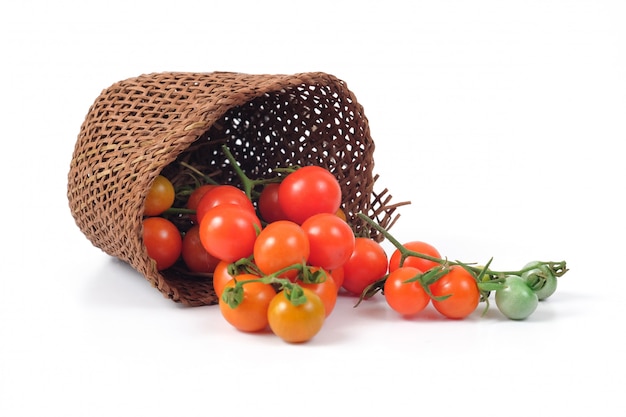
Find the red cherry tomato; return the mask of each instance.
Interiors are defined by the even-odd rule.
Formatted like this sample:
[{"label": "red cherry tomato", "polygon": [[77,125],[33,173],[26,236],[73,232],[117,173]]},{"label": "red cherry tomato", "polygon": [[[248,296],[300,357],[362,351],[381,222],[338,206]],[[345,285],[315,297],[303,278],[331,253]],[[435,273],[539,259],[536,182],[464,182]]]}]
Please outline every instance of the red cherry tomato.
[{"label": "red cherry tomato", "polygon": [[341,190],[339,182],[331,172],[324,168],[317,166],[305,166],[287,175],[280,184],[278,196],[279,204],[289,220],[301,224],[308,218],[315,214],[322,213],[336,213],[340,207],[341,201]]},{"label": "red cherry tomato", "polygon": [[[418,241],[412,241],[402,245],[408,250],[430,256],[436,258],[441,258],[439,251],[434,247],[426,242]],[[433,267],[441,265],[437,262],[414,256],[408,256],[404,261],[402,266],[407,267],[413,267],[425,272]],[[395,249],[389,261],[389,271],[391,272],[399,268],[401,253],[399,249]]]},{"label": "red cherry tomato", "polygon": [[194,225],[184,235],[182,242],[182,257],[185,264],[191,272],[208,273],[212,273],[220,260],[207,252],[201,242],[199,232],[199,225]]},{"label": "red cherry tomato", "polygon": [[170,221],[162,217],[149,217],[143,220],[143,242],[149,256],[155,260],[158,270],[164,270],[174,265],[181,255],[182,247],[182,237],[177,227]]},{"label": "red cherry tomato", "polygon": [[[238,272],[234,275],[229,274],[229,269],[230,263],[225,261],[220,261],[216,266],[213,272],[212,277],[213,277],[212,282],[215,293],[219,298],[222,294],[223,290],[228,282],[236,276],[243,275],[248,276],[253,274],[242,273]],[[260,278],[256,274],[256,278]]]},{"label": "red cherry tomato", "polygon": [[279,205],[278,197],[279,183],[270,183],[265,185],[259,196],[258,203],[259,214],[265,222],[270,223],[280,220],[287,220],[287,216]]},{"label": "red cherry tomato", "polygon": [[302,227],[308,238],[310,245],[310,255],[308,260],[310,264],[328,270],[332,270],[341,266],[350,258],[355,246],[355,237],[353,232],[349,225],[339,217],[334,214],[324,213],[320,213],[310,217],[302,223]]},{"label": "red cherry tomato", "polygon": [[440,296],[451,295],[442,301],[432,300],[432,303],[436,310],[446,317],[453,319],[463,319],[472,313],[477,307],[480,301],[480,293],[475,278],[466,270],[463,267],[455,265],[450,268],[450,272],[443,276],[430,286],[431,293],[435,296]]},{"label": "red cherry tomato", "polygon": [[344,280],[344,271],[343,266],[336,268],[331,271],[329,271],[335,282],[338,289],[342,288]]},{"label": "red cherry tomato", "polygon": [[323,303],[325,308],[326,316],[327,318],[329,316],[335,307],[338,295],[338,288],[331,274],[319,268],[311,268],[312,272],[318,271],[322,271],[326,277],[321,282],[317,283],[305,283],[301,281],[296,281],[302,288],[307,288],[319,296]]},{"label": "red cherry tomato", "polygon": [[[185,207],[191,210],[196,210],[201,199],[209,190],[213,189],[217,185],[209,184],[198,186],[189,196]],[[197,223],[197,217],[194,213],[188,217],[195,223]]]},{"label": "red cherry tomato", "polygon": [[344,275],[343,288],[356,295],[360,295],[367,286],[382,278],[386,274],[388,267],[388,259],[384,250],[380,244],[371,238],[361,237],[355,238],[355,247],[353,252],[347,262],[343,264]]},{"label": "red cherry tomato", "polygon": [[257,216],[247,208],[234,204],[221,204],[207,211],[201,219],[199,233],[202,244],[207,251],[216,258],[232,263],[240,259],[252,255],[257,234],[257,230],[261,230],[261,223]]},{"label": "red cherry tomato", "polygon": [[203,195],[198,204],[196,210],[196,215],[199,222],[201,222],[206,212],[215,207],[224,204],[232,204],[240,206],[248,210],[253,213],[255,213],[254,205],[243,191],[236,187],[231,185],[220,185],[210,189]]},{"label": "red cherry tomato", "polygon": [[404,282],[422,273],[419,269],[412,267],[401,267],[389,273],[384,285],[383,291],[386,301],[393,310],[404,316],[412,316],[424,310],[430,301],[430,297],[419,282]]}]

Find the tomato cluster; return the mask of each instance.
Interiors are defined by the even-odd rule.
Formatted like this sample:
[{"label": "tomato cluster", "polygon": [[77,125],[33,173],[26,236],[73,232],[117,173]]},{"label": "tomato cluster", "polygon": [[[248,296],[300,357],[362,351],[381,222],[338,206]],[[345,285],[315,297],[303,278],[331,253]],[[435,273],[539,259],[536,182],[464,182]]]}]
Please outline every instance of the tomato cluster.
[{"label": "tomato cluster", "polygon": [[417,241],[408,242],[402,245],[388,233],[373,223],[371,224],[393,242],[396,248],[389,261],[389,273],[363,290],[362,298],[370,296],[381,290],[389,306],[403,316],[414,316],[421,312],[430,304],[445,317],[451,319],[464,319],[475,311],[481,301],[486,302],[488,307],[490,293],[495,291],[495,300],[498,310],[506,317],[513,320],[522,320],[528,318],[536,309],[539,302],[549,297],[555,292],[557,285],[557,277],[562,276],[567,270],[565,262],[548,262],[534,261],[527,264],[519,271],[494,271],[489,268],[490,262],[484,267],[449,261],[442,258],[438,250],[428,243]]},{"label": "tomato cluster", "polygon": [[283,171],[274,178],[252,181],[239,171],[243,188],[228,184],[202,184],[186,192],[183,212],[188,221],[184,231],[165,215],[173,210],[177,195],[173,184],[162,174],[157,177],[146,197],[143,226],[143,241],[147,251],[159,270],[171,268],[180,263],[190,272],[211,275],[221,314],[236,329],[246,332],[260,332],[268,329],[288,342],[306,342],[317,334],[334,308],[340,291],[359,297],[359,304],[381,290],[388,305],[402,316],[414,316],[430,305],[448,319],[464,319],[475,311],[481,301],[489,302],[489,294],[494,291],[497,308],[509,319],[524,319],[534,312],[539,301],[550,296],[556,290],[556,277],[566,272],[565,263],[533,262],[518,271],[503,273],[489,269],[443,259],[435,246],[416,240],[401,245],[385,229],[363,214],[355,213],[393,243],[396,249],[389,257],[380,243],[368,236],[355,235],[341,207],[342,193],[340,184],[330,170],[317,166],[303,166]]},{"label": "tomato cluster", "polygon": [[500,288],[496,290],[495,299],[496,304],[499,310],[507,317],[514,320],[522,320],[528,317],[535,311],[540,301],[544,300],[551,296],[556,290],[557,286],[557,275],[551,265],[538,261],[533,261],[526,264],[518,275],[513,274],[507,275],[504,279],[504,285]]},{"label": "tomato cluster", "polygon": [[417,241],[411,241],[396,249],[391,255],[388,265],[388,273],[384,273],[378,278],[359,288],[365,297],[373,295],[371,288],[382,291],[388,305],[402,316],[413,316],[421,312],[430,304],[440,313],[444,316],[451,319],[463,319],[475,311],[481,299],[481,292],[475,276],[469,271],[459,265],[449,265],[442,259],[438,250],[433,246],[425,242]]},{"label": "tomato cluster", "polygon": [[[190,194],[185,205],[193,225],[183,233],[163,213],[172,208],[175,188],[160,174],[147,196],[143,237],[148,254],[155,262],[159,270],[170,268],[181,259],[189,271],[212,274],[214,289],[219,298],[220,310],[227,321],[239,330],[251,332],[269,328],[284,339],[292,342],[309,340],[321,328],[321,324],[334,308],[339,290],[343,285],[363,278],[362,272],[352,266],[361,262],[355,247],[361,247],[361,240],[367,240],[385,255],[379,244],[370,239],[356,238],[340,207],[342,199],[340,184],[330,170],[317,166],[305,166],[293,170],[279,178],[265,184],[255,199],[236,186],[226,184],[208,184],[196,187]],[[380,278],[386,271],[386,266],[374,279]]]},{"label": "tomato cluster", "polygon": [[175,265],[181,258],[189,271],[199,273],[212,273],[219,260],[206,251],[200,242],[199,225],[196,221],[195,211],[200,197],[213,186],[209,185],[199,187],[189,196],[187,205],[194,211],[190,215],[192,226],[183,233],[173,221],[162,215],[171,209],[176,199],[175,188],[169,179],[162,175],[158,175],[154,181],[146,197],[144,208],[143,233],[143,241],[149,256],[155,261],[158,270],[165,270]]}]

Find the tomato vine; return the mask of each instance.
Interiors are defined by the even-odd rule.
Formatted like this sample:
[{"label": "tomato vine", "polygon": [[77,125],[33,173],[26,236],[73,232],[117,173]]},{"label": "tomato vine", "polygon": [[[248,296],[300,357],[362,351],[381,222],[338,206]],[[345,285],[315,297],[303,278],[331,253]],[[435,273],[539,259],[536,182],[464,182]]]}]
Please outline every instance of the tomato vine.
[{"label": "tomato vine", "polygon": [[[546,284],[550,276],[557,278],[563,276],[568,270],[566,261],[534,261],[517,270],[494,270],[490,268],[493,257],[483,266],[441,258],[425,254],[408,249],[389,232],[363,213],[356,215],[382,234],[401,254],[400,265],[409,257],[415,257],[434,262],[440,265],[425,272],[421,272],[405,282],[418,282],[435,301],[443,300],[449,296],[440,297],[434,296],[430,290],[430,286],[447,274],[452,266],[460,266],[473,276],[481,293],[481,300],[486,302],[485,313],[489,306],[489,292],[505,289],[507,277],[512,276],[524,276],[528,273],[540,269],[537,273],[530,275],[527,284],[531,289],[538,291]],[[363,300],[371,297],[383,289],[388,274],[370,285],[363,291],[355,307],[359,305]]]}]

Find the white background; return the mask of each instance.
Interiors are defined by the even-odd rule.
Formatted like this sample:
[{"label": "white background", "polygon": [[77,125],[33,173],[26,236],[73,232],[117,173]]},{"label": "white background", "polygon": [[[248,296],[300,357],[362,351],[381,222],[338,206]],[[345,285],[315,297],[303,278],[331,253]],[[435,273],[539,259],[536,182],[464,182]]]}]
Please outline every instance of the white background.
[{"label": "white background", "polygon": [[[625,415],[626,367],[624,333],[626,278],[624,271],[624,142],[626,130],[626,3],[605,0],[350,2],[336,0],[308,2],[119,2],[4,2],[0,8],[2,183],[2,269],[0,275],[0,416],[156,416],[230,414],[234,415],[313,416],[325,415],[368,416],[460,415],[471,416]],[[353,299],[342,298],[320,334],[306,345],[289,345],[272,336],[240,334],[228,326],[215,307],[187,308],[169,301],[136,272],[89,244],[73,222],[65,198],[68,166],[81,122],[100,91],[117,81],[152,71],[217,71],[260,73],[328,72],[346,81],[365,110],[376,145],[375,159],[380,186],[389,188],[396,201],[411,200],[392,231],[399,240],[428,240],[449,258],[482,263],[494,256],[493,268],[516,269],[531,260],[566,260],[571,269],[560,281],[558,291],[525,322],[505,321],[495,309],[460,322],[440,319],[430,310],[416,320],[399,320],[378,297],[354,310]]]}]

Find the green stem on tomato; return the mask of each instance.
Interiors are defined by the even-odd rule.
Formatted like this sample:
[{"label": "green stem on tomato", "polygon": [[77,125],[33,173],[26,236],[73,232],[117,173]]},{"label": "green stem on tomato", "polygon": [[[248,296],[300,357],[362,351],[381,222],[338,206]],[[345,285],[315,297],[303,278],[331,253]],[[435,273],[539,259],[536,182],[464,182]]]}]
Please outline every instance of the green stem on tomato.
[{"label": "green stem on tomato", "polygon": [[458,261],[452,261],[435,257],[409,250],[405,247],[384,228],[378,224],[372,219],[360,212],[357,216],[368,223],[379,232],[400,251],[401,255],[400,262],[401,265],[406,258],[410,256],[422,258],[444,265],[458,265],[469,271],[478,279],[479,284],[489,282],[500,282],[508,275],[520,275],[525,272],[533,269],[540,265],[546,265],[558,278],[567,272],[566,261],[556,262],[540,262],[535,265],[518,270],[506,271],[498,271],[488,268],[491,261],[485,266],[473,266],[469,264]]},{"label": "green stem on tomato", "polygon": [[[267,275],[262,276],[257,279],[237,281],[235,277],[235,285],[224,290],[222,298],[231,308],[235,308],[243,301],[243,285],[252,282],[258,282],[266,284],[275,284],[279,285],[280,289],[285,291],[288,300],[295,306],[305,303],[307,300],[301,286],[294,282],[286,278],[279,277],[286,272],[293,270],[303,271],[307,266],[303,264],[294,264]],[[239,266],[247,265],[249,261],[248,258],[243,258],[240,264],[234,263]]]},{"label": "green stem on tomato", "polygon": [[[279,176],[267,178],[252,179],[245,174],[230,150],[227,145],[222,145],[222,150],[230,163],[241,182],[244,192],[252,201],[254,189],[258,186],[281,181]],[[279,174],[282,173],[284,174],[292,172],[298,169],[298,165],[286,168],[275,168],[274,171]]]},{"label": "green stem on tomato", "polygon": [[202,178],[206,183],[214,185],[218,185],[219,183],[217,182],[212,178],[199,170],[193,166],[181,160],[180,164]]},{"label": "green stem on tomato", "polygon": [[170,208],[164,211],[163,214],[166,215],[185,214],[189,214],[193,215],[197,212],[193,209],[181,208],[175,207],[170,207]]},{"label": "green stem on tomato", "polygon": [[222,150],[229,161],[233,169],[239,178],[242,184],[243,189],[248,198],[252,199],[252,191],[255,185],[255,181],[249,178],[243,171],[237,161],[232,154],[230,150],[226,145],[222,145]]}]

